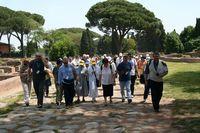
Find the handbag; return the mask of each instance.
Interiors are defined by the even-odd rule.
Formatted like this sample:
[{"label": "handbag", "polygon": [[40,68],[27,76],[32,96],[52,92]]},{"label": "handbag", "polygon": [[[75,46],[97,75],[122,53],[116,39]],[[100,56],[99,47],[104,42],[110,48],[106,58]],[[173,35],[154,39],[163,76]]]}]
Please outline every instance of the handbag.
[{"label": "handbag", "polygon": [[96,79],[96,83],[97,87],[101,87],[101,85],[98,79]]},{"label": "handbag", "polygon": [[98,79],[97,80],[96,71],[95,73],[93,66],[92,69],[93,69],[96,80],[96,85],[97,87],[101,87],[101,85]]},{"label": "handbag", "polygon": [[50,78],[45,81],[45,82],[47,86],[51,86],[51,79]]}]

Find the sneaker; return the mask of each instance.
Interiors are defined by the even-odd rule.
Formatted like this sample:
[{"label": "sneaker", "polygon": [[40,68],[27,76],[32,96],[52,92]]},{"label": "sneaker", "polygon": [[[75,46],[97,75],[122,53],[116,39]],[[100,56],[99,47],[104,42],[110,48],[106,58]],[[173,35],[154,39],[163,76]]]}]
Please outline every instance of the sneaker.
[{"label": "sneaker", "polygon": [[122,102],[125,102],[125,99],[122,99]]},{"label": "sneaker", "polygon": [[104,103],[104,106],[108,106],[108,104],[106,103]]},{"label": "sneaker", "polygon": [[128,99],[128,103],[129,105],[132,101],[132,99]]},{"label": "sneaker", "polygon": [[57,109],[60,109],[61,108],[60,105],[57,105]]},{"label": "sneaker", "polygon": [[113,103],[112,99],[111,101],[110,99],[110,103]]},{"label": "sneaker", "polygon": [[27,102],[25,103],[27,107],[29,106],[29,102]]},{"label": "sneaker", "polygon": [[157,113],[161,112],[158,110],[160,109],[158,109],[153,110]]},{"label": "sneaker", "polygon": [[142,102],[142,103],[146,103],[146,99],[145,98]]},{"label": "sneaker", "polygon": [[37,109],[38,108],[42,108],[42,105],[38,105]]},{"label": "sneaker", "polygon": [[81,103],[80,102],[80,99],[79,98],[78,100],[74,102],[77,104]]}]

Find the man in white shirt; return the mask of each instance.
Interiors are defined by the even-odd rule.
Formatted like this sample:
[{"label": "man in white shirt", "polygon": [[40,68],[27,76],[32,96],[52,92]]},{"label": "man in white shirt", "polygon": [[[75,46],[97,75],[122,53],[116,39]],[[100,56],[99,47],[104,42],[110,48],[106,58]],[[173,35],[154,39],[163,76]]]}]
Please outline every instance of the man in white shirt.
[{"label": "man in white shirt", "polygon": [[134,96],[135,82],[137,78],[137,63],[135,59],[131,57],[133,56],[130,54],[128,54],[129,58],[129,62],[130,62],[132,68],[130,72],[131,78],[131,84],[130,89],[131,87],[131,92],[132,98]]}]

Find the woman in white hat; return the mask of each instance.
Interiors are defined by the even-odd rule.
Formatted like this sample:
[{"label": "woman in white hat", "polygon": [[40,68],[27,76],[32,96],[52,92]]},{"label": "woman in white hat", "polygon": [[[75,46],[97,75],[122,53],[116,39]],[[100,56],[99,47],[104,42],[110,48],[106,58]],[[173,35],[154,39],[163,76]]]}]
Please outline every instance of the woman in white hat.
[{"label": "woman in white hat", "polygon": [[99,81],[99,68],[96,64],[96,62],[97,61],[93,60],[91,62],[92,65],[88,68],[89,82],[89,97],[90,97],[92,98],[92,102],[96,102],[96,97],[98,97],[97,81],[98,79]]},{"label": "woman in white hat", "polygon": [[85,63],[82,59],[79,63],[79,66],[76,70],[78,78],[78,82],[76,82],[76,88],[75,86],[77,95],[78,98],[76,102],[79,103],[80,103],[80,96],[84,97],[82,99],[83,102],[85,102],[85,97],[88,96],[88,90],[87,79],[87,75],[86,70]]}]

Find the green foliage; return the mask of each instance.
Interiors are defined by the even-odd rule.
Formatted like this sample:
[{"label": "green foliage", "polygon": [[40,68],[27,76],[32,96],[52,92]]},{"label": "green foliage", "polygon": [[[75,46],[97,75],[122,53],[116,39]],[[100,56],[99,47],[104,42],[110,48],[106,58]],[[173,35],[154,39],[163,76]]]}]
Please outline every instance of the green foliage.
[{"label": "green foliage", "polygon": [[130,38],[128,39],[124,39],[122,43],[122,52],[125,53],[135,53],[136,47],[136,43],[134,39]]},{"label": "green foliage", "polygon": [[65,56],[73,56],[78,53],[74,53],[76,52],[74,49],[74,45],[70,39],[71,38],[68,38],[65,34],[58,32],[56,32],[52,34],[51,37],[52,37],[52,41],[50,45],[51,46],[49,50],[49,55],[51,60],[58,60],[56,59],[61,58]]},{"label": "green foliage", "polygon": [[27,43],[26,49],[26,53],[27,57],[30,57],[38,51],[38,46],[36,42],[31,41]]},{"label": "green foliage", "polygon": [[116,52],[121,52],[122,50],[122,40],[131,29],[139,31],[148,29],[149,28],[155,23],[160,22],[160,20],[156,18],[154,14],[148,10],[144,8],[141,4],[136,3],[132,3],[125,0],[107,0],[109,1],[100,2],[91,7],[86,15],[87,19],[88,17],[89,23],[86,25],[93,27],[93,26],[97,26],[102,32],[107,33],[115,34],[112,38],[112,45],[118,45],[113,48],[117,49]]},{"label": "green foliage", "polygon": [[158,51],[163,51],[164,47],[163,49],[164,41],[166,36],[162,23],[157,23],[153,25],[151,25],[153,26],[148,29],[137,33],[135,39],[136,37],[137,43],[137,50],[141,52],[145,52]]},{"label": "green foliage", "polygon": [[188,26],[184,28],[184,29],[180,34],[180,38],[183,44],[184,44],[194,37],[194,27],[192,26]]},{"label": "green foliage", "polygon": [[195,37],[199,37],[200,35],[200,18],[197,18],[196,20],[195,33],[194,32],[195,36]]},{"label": "green foliage", "polygon": [[[112,45],[112,37],[108,36],[109,35],[105,35],[101,38],[100,39],[98,43],[98,53],[101,54],[109,54],[111,53],[113,48]],[[134,39],[132,38],[127,39],[125,38],[122,43],[122,52],[127,53],[135,53],[136,47],[136,43]]]},{"label": "green foliage", "polygon": [[173,32],[169,33],[167,33],[165,43],[165,52],[168,53],[180,53],[184,51],[184,47],[180,39],[178,34],[177,34],[175,30]]},{"label": "green foliage", "polygon": [[10,39],[12,35],[13,36],[17,38],[20,42],[21,46],[21,49],[22,57],[24,57],[24,43],[25,35],[28,35],[31,31],[36,30],[43,25],[45,21],[43,17],[40,15],[36,14],[32,14],[28,12],[20,11],[14,11],[4,7],[0,7],[0,39],[3,34],[6,34],[8,37],[8,43],[10,43]]},{"label": "green foliage", "polygon": [[197,37],[199,38],[188,40],[190,41],[186,42],[184,46],[185,52],[190,52],[194,50],[200,50],[200,37]]},{"label": "green foliage", "polygon": [[103,35],[105,36],[101,37],[98,43],[97,51],[98,49],[98,54],[102,54],[100,55],[105,54],[110,54],[112,50],[111,49],[112,38],[108,35]]},{"label": "green foliage", "polygon": [[96,46],[94,44],[93,38],[93,34],[91,33],[89,29],[85,29],[87,30],[83,31],[80,45],[80,50],[81,54],[85,54],[94,55],[96,51]]}]

